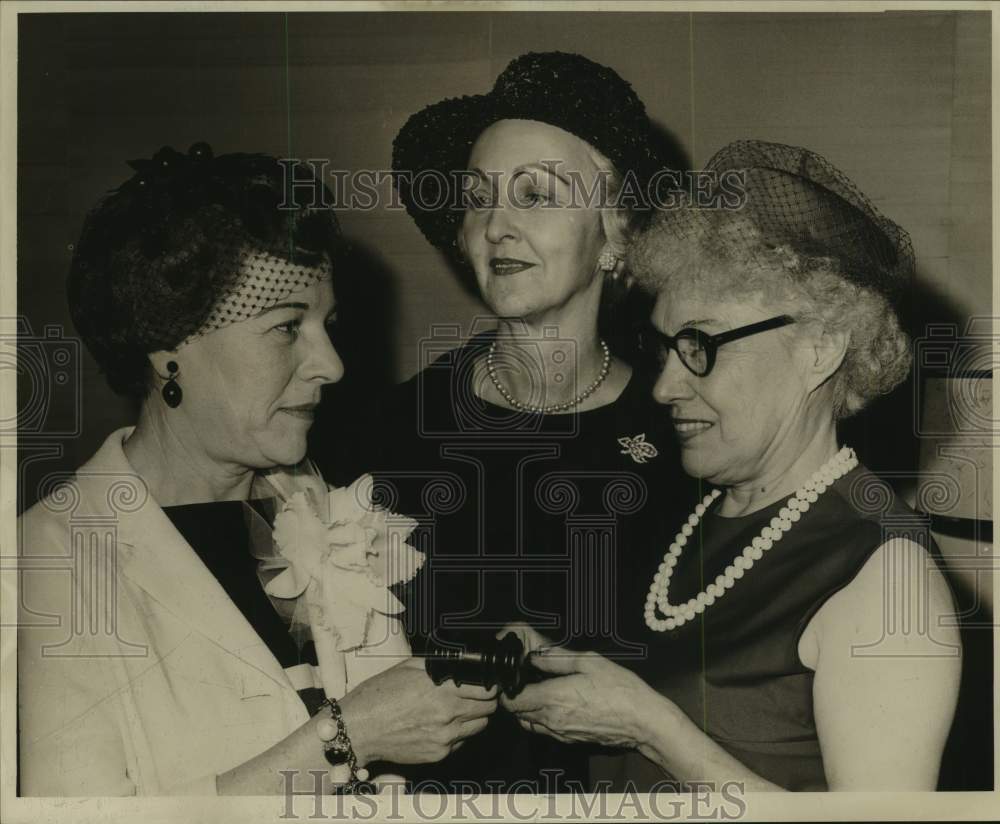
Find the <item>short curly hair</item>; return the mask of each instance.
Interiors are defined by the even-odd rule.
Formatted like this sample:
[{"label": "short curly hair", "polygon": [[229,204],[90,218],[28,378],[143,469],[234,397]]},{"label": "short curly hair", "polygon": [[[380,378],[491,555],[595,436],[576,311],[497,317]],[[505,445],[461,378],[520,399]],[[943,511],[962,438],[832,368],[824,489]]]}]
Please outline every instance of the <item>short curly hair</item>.
[{"label": "short curly hair", "polygon": [[67,282],[68,301],[74,325],[115,392],[140,401],[149,391],[153,381],[147,353],[173,349],[201,329],[215,306],[242,281],[241,262],[247,252],[269,255],[310,268],[334,261],[343,242],[327,188],[304,167],[261,154],[230,154],[214,157],[207,144],[197,144],[185,155],[164,147],[151,159],[130,162],[137,174],[103,198],[87,216],[75,247]]},{"label": "short curly hair", "polygon": [[849,342],[844,360],[832,379],[834,418],[841,419],[856,413],[878,396],[890,392],[906,378],[912,362],[910,341],[888,299],[880,292],[859,284],[857,275],[848,278],[839,259],[796,250],[789,243],[771,243],[754,223],[737,211],[703,211],[698,221],[687,221],[683,231],[677,231],[676,222],[686,220],[684,213],[661,213],[630,247],[629,266],[641,287],[654,294],[690,294],[733,301],[755,297],[779,313],[788,314],[800,322],[818,322],[827,330],[846,333]]}]

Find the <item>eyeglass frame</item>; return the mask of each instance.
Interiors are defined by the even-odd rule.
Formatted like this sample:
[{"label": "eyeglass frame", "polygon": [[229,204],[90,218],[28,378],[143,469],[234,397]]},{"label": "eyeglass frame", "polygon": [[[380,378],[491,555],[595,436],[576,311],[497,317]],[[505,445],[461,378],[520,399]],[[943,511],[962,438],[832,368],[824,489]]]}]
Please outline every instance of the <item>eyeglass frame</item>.
[{"label": "eyeglass frame", "polygon": [[[676,352],[680,361],[688,371],[698,377],[707,377],[715,366],[718,348],[727,343],[795,323],[795,319],[788,315],[780,315],[713,335],[692,327],[683,328],[674,336],[666,335],[653,327],[656,337],[665,348]],[[704,372],[698,372],[688,363],[678,347],[678,341],[684,339],[694,339],[705,350],[706,366]]]}]

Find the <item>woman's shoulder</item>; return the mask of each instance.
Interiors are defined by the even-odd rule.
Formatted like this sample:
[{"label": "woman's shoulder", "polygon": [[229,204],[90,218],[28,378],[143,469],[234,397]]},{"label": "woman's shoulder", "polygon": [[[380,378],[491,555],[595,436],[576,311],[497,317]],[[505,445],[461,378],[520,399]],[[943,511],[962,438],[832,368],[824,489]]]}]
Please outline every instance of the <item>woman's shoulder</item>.
[{"label": "woman's shoulder", "polygon": [[477,359],[486,352],[495,336],[493,330],[479,333],[468,339],[455,345],[451,345],[447,342],[442,342],[435,348],[423,347],[421,355],[421,361],[415,374],[395,387],[398,392],[412,392],[422,385],[439,385],[443,383],[454,383],[468,374],[466,370],[471,369]]},{"label": "woman's shoulder", "polygon": [[[398,468],[409,463],[413,453],[423,455],[430,440],[454,433],[457,427],[455,420],[461,410],[467,406],[471,369],[476,355],[486,345],[484,334],[459,345],[423,351],[425,364],[411,377],[372,394],[352,417],[351,437],[331,438],[327,433],[315,432],[310,435],[314,455],[319,458],[324,473],[345,483],[347,479],[342,472],[345,461],[354,477],[362,471],[382,471],[390,467]],[[339,448],[335,451],[325,441],[338,440]]]},{"label": "woman's shoulder", "polygon": [[898,516],[912,514],[912,510],[898,494],[889,481],[860,462],[854,469],[842,477],[834,486],[836,497],[844,507],[854,513],[856,517],[864,519],[877,519],[884,516]]},{"label": "woman's shoulder", "polygon": [[19,540],[23,539],[27,531],[33,534],[64,528],[70,520],[84,521],[101,516],[114,518],[117,514],[134,511],[150,499],[149,491],[144,481],[131,469],[121,445],[132,428],[121,428],[107,437],[92,457],[72,472],[54,473],[44,479],[38,500],[18,517]]},{"label": "woman's shoulder", "polygon": [[389,388],[383,393],[380,403],[380,418],[397,418],[402,423],[421,420],[428,415],[436,416],[462,407],[471,391],[474,368],[478,359],[488,347],[492,333],[482,333],[465,342],[439,352],[427,351],[423,356],[425,361],[411,377]]},{"label": "woman's shoulder", "polygon": [[[138,524],[131,520],[135,514],[155,504],[141,478],[92,459],[71,474],[53,480],[53,486],[17,519],[19,638],[36,646],[52,636],[60,636],[71,621],[108,607],[105,601],[106,582],[96,585],[93,576],[96,569],[101,575],[117,573],[124,553],[124,533],[149,535],[143,528],[149,524],[144,515]],[[82,650],[114,649],[115,638],[85,635],[70,639]],[[59,616],[55,623],[38,621],[40,615]],[[116,609],[124,608],[119,590]]]},{"label": "woman's shoulder", "polygon": [[[808,528],[792,532],[792,541],[797,532],[811,550],[810,575],[815,580],[823,582],[822,595],[806,613],[801,624],[800,658],[808,665],[818,652],[818,639],[833,632],[842,632],[848,627],[867,627],[871,632],[885,618],[884,609],[899,602],[899,597],[918,591],[909,587],[920,583],[919,592],[931,597],[935,607],[947,611],[952,604],[950,587],[935,558],[936,548],[927,521],[911,509],[886,480],[861,464],[834,483],[811,508]],[[907,608],[916,611],[917,604]]]},{"label": "woman's shoulder", "polygon": [[90,459],[73,472],[49,477],[39,500],[17,518],[18,564],[22,571],[19,581],[22,593],[42,600],[52,597],[65,600],[66,586],[72,585],[85,600],[90,597],[89,581],[90,569],[86,557],[80,555],[80,548],[95,548],[107,560],[116,564],[121,560],[123,543],[127,540],[137,542],[156,533],[150,530],[156,522],[150,515],[159,508],[145,482],[128,464],[122,445],[131,429],[125,428],[114,431]]},{"label": "woman's shoulder", "polygon": [[910,538],[890,535],[880,542],[864,560],[853,576],[817,610],[802,636],[804,650],[813,649],[817,658],[824,644],[849,645],[863,655],[907,656],[928,653],[958,656],[961,646],[958,633],[955,602],[950,585],[929,548]]},{"label": "woman's shoulder", "polygon": [[[836,570],[838,578],[857,581],[862,569],[869,569],[885,556],[885,546],[910,546],[916,554],[923,553],[933,562],[934,543],[926,520],[908,506],[896,490],[883,478],[860,463],[830,487],[811,508],[810,528],[807,534],[823,542],[827,548],[823,562],[824,566]],[[924,541],[929,549],[923,549],[913,538]],[[842,580],[839,588],[844,588],[847,582]]]}]

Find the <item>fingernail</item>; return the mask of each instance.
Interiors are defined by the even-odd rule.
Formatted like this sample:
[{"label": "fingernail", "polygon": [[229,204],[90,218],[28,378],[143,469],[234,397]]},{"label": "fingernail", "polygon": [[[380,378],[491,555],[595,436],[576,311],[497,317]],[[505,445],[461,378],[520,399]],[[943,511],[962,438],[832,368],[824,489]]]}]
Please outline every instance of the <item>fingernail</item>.
[{"label": "fingernail", "polygon": [[531,655],[540,656],[546,655],[551,651],[552,647],[545,646],[537,648],[531,652]]}]

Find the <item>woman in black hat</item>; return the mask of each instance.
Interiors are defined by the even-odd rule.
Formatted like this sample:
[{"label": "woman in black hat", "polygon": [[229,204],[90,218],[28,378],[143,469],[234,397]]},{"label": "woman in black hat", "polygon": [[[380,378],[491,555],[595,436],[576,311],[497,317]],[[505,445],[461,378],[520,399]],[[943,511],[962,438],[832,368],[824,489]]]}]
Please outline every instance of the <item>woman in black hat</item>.
[{"label": "woman in black hat", "polygon": [[534,665],[553,677],[504,702],[526,727],[565,741],[589,741],[620,749],[626,754],[595,762],[595,777],[614,779],[607,789],[670,789],[682,782],[706,782],[717,791],[732,781],[752,790],[934,790],[956,702],[962,650],[947,582],[936,564],[930,532],[881,479],[860,465],[854,451],[838,442],[837,423],[898,385],[908,373],[912,354],[895,309],[913,277],[913,253],[908,234],[878,212],[844,175],[811,151],[747,140],[725,147],[707,166],[714,173],[739,172],[745,182],[740,208],[688,208],[662,213],[631,251],[630,263],[640,280],[658,295],[652,317],[662,348],[662,371],[653,391],[677,430],[684,468],[711,488],[689,517],[666,534],[656,557],[645,557],[621,593],[624,637],[647,646],[649,656],[625,667],[594,653],[574,653],[528,632]]},{"label": "woman in black hat", "polygon": [[[473,280],[495,326],[438,358],[385,400],[372,437],[363,439],[365,468],[372,468],[393,508],[419,519],[419,544],[429,555],[426,569],[404,594],[408,628],[416,645],[476,646],[512,622],[534,622],[568,645],[601,646],[614,658],[642,656],[641,647],[622,643],[615,622],[617,592],[656,516],[691,497],[666,417],[651,399],[651,381],[635,365],[635,329],[629,326],[626,246],[661,166],[644,106],[628,83],[612,70],[572,53],[531,53],[513,60],[488,94],[444,100],[411,116],[394,141],[393,167],[407,210],[427,238]],[[473,784],[493,792],[524,786],[543,792],[586,778],[586,751],[519,730],[512,717],[505,715],[453,757],[414,779],[433,778],[456,790]]]},{"label": "woman in black hat", "polygon": [[[137,402],[137,423],[111,433],[92,459],[19,518],[21,581],[18,639],[20,792],[27,795],[277,794],[331,786],[354,790],[373,761],[416,762],[439,759],[483,726],[496,705],[495,693],[475,686],[434,685],[395,626],[395,599],[373,583],[403,551],[369,539],[384,533],[385,516],[349,491],[329,492],[321,479],[282,469],[301,462],[322,386],[339,380],[344,370],[327,332],[336,307],[332,283],[340,233],[332,211],[312,209],[321,194],[317,180],[297,180],[292,188],[278,159],[262,155],[214,155],[201,143],[187,155],[163,148],[153,159],[131,163],[137,172],[88,214],[69,275],[70,309],[78,330],[114,390]],[[253,485],[263,477],[287,494],[272,533]],[[354,642],[346,634],[359,615],[367,633]]]}]

